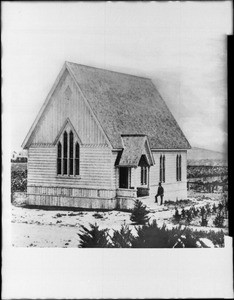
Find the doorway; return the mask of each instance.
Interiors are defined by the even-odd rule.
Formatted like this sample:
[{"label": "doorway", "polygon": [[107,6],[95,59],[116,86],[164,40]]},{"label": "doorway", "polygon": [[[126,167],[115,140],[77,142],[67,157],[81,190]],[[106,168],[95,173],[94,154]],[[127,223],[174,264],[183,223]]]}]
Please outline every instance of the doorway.
[{"label": "doorway", "polygon": [[129,173],[130,168],[126,167],[120,167],[119,170],[119,188],[124,188],[128,189],[130,185],[130,179],[129,181],[130,177],[129,179],[130,175],[130,171]]}]

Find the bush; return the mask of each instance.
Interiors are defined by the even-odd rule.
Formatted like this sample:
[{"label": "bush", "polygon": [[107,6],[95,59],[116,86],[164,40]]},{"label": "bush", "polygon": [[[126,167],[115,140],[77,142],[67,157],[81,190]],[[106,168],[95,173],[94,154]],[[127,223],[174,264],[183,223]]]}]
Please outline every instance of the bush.
[{"label": "bush", "polygon": [[204,207],[202,205],[202,207],[200,211],[201,216],[203,217],[206,213],[206,211]]},{"label": "bush", "polygon": [[83,230],[83,232],[79,234],[78,234],[81,240],[80,245],[79,247],[84,248],[106,248],[110,246],[107,236],[108,229],[99,230],[99,228],[96,223],[95,225],[90,224],[90,228],[92,229],[89,229],[82,225],[81,226]]},{"label": "bush", "polygon": [[190,209],[186,211],[186,221],[189,225],[192,220],[192,213]]},{"label": "bush", "polygon": [[199,213],[199,209],[194,208],[194,216],[197,217]]},{"label": "bush", "polygon": [[27,188],[27,170],[15,170],[11,171],[11,193],[13,194],[15,192],[26,192]]},{"label": "bush", "polygon": [[215,213],[216,213],[217,208],[216,207],[214,203],[213,205],[212,212]]},{"label": "bush", "polygon": [[220,211],[219,211],[216,216],[213,222],[213,224],[216,226],[214,227],[222,228],[224,224],[224,217],[221,213]]},{"label": "bush", "polygon": [[159,228],[155,219],[151,224],[145,225],[140,228],[137,229],[137,233],[139,235],[133,240],[132,245],[133,248],[172,248],[176,241],[176,238],[173,239],[168,230],[167,230],[165,225],[162,226],[162,228]]},{"label": "bush", "polygon": [[123,224],[120,230],[121,231],[118,231],[114,230],[114,233],[112,239],[113,247],[118,248],[130,248],[132,245],[132,241],[134,240],[134,236],[132,235],[131,231],[128,226],[124,225]]},{"label": "bush", "polygon": [[84,233],[78,235],[81,237],[81,243],[79,247],[96,247],[105,248],[109,247],[122,248],[190,248],[205,247],[201,241],[200,243],[200,238],[208,238],[215,246],[222,247],[224,246],[224,235],[223,231],[217,232],[211,231],[207,232],[194,230],[187,228],[183,229],[179,226],[168,230],[164,224],[160,229],[157,224],[155,219],[151,224],[144,225],[137,229],[137,237],[133,236],[128,226],[123,225],[119,231],[114,231],[112,239],[109,235],[110,243],[107,238],[108,230],[99,230],[97,225],[90,225],[91,229],[90,230],[82,226]]},{"label": "bush", "polygon": [[130,220],[136,224],[142,225],[146,224],[149,220],[149,217],[147,216],[149,212],[146,208],[146,207],[141,201],[137,200],[136,199],[135,203],[130,219]]},{"label": "bush", "polygon": [[94,217],[98,219],[102,219],[104,217],[102,215],[98,213],[94,213],[93,216]]},{"label": "bush", "polygon": [[186,215],[186,213],[184,209],[184,207],[181,212],[181,218],[184,219],[185,219]]},{"label": "bush", "polygon": [[207,218],[205,215],[203,217],[202,215],[201,226],[207,226],[208,223]]},{"label": "bush", "polygon": [[164,224],[160,229],[157,225],[155,220],[149,225],[145,225],[137,230],[138,235],[133,242],[132,245],[135,248],[189,248],[193,248],[197,247],[197,243],[198,239],[195,235],[193,235],[191,230],[186,228],[183,231],[180,226],[172,229],[167,229]]},{"label": "bush", "polygon": [[180,221],[181,217],[181,215],[180,215],[178,210],[176,207],[175,211],[175,215],[174,213],[173,217],[176,223],[177,222],[178,223]]}]

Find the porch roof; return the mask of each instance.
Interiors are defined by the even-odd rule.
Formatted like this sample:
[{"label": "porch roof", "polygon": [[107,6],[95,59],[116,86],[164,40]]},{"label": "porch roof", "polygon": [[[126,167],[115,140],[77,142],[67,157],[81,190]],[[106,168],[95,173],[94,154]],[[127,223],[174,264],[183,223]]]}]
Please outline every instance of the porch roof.
[{"label": "porch roof", "polygon": [[142,155],[144,155],[148,164],[149,165],[153,165],[154,161],[153,156],[150,149],[148,140],[146,135],[136,135],[132,134],[134,135],[123,135],[121,136],[124,148],[123,149],[123,150],[117,159],[116,164],[116,166],[122,167],[126,166],[131,167],[137,167],[139,164]]}]

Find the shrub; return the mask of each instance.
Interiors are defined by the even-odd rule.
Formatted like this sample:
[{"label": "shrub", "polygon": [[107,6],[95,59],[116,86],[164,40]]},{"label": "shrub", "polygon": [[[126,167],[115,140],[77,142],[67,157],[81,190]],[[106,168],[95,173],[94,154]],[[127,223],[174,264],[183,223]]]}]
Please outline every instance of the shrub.
[{"label": "shrub", "polygon": [[98,213],[94,213],[93,216],[94,217],[98,219],[102,219],[104,217],[102,215]]},{"label": "shrub", "polygon": [[105,248],[110,246],[107,236],[107,229],[99,230],[99,228],[96,223],[95,225],[90,224],[90,228],[92,229],[89,229],[82,225],[81,226],[83,230],[83,232],[79,234],[78,234],[81,240],[80,243],[79,247],[84,248]]},{"label": "shrub", "polygon": [[200,211],[201,216],[203,217],[206,213],[206,211],[204,207],[202,207]]},{"label": "shrub", "polygon": [[144,225],[145,224],[149,221],[149,217],[147,216],[149,212],[146,208],[146,207],[141,201],[137,200],[136,199],[135,203],[130,219],[130,220],[136,224]]},{"label": "shrub", "polygon": [[216,207],[214,203],[213,205],[212,212],[215,213],[216,213],[217,208]]},{"label": "shrub", "polygon": [[206,207],[206,211],[207,215],[210,215],[211,213],[211,209],[209,204],[207,204]]},{"label": "shrub", "polygon": [[199,213],[199,210],[195,208],[194,209],[194,216],[197,217]]},{"label": "shrub", "polygon": [[165,225],[162,226],[162,228],[159,228],[155,219],[151,224],[145,225],[137,229],[137,232],[138,236],[133,240],[132,245],[133,248],[172,248],[176,241],[176,238],[173,239],[168,230],[167,230]]},{"label": "shrub", "polygon": [[12,170],[11,173],[11,193],[13,194],[15,192],[26,192],[27,188],[27,170]]},{"label": "shrub", "polygon": [[120,230],[121,231],[118,231],[114,230],[114,233],[112,239],[113,247],[118,248],[129,248],[132,246],[132,242],[134,238],[134,237],[131,232],[131,231],[128,226],[124,225],[123,224]]},{"label": "shrub", "polygon": [[202,217],[201,224],[201,226],[207,226],[208,223],[207,218],[204,214]]},{"label": "shrub", "polygon": [[197,243],[198,239],[194,234],[193,236],[192,230],[185,228],[183,231],[180,226],[175,228],[169,229],[168,230],[164,224],[160,229],[157,225],[155,219],[152,224],[141,226],[143,227],[137,229],[138,236],[133,240],[132,244],[134,248],[185,248],[183,247],[189,248],[193,248],[197,247]]},{"label": "shrub", "polygon": [[221,213],[220,211],[219,211],[216,216],[213,222],[213,224],[216,226],[214,227],[222,228],[224,224],[224,217]]},{"label": "shrub", "polygon": [[192,214],[190,209],[186,211],[186,221],[189,225],[192,220]]},{"label": "shrub", "polygon": [[186,215],[186,213],[184,209],[184,207],[181,212],[181,218],[184,219],[185,219]]},{"label": "shrub", "polygon": [[205,247],[201,241],[200,243],[200,238],[206,238],[212,241],[215,246],[222,247],[224,246],[224,235],[223,231],[216,232],[212,231],[207,232],[203,231],[192,230],[186,227],[183,229],[179,226],[168,230],[164,224],[160,229],[157,224],[155,219],[151,224],[144,225],[137,229],[137,237],[133,236],[128,226],[122,226],[119,232],[115,230],[110,244],[107,238],[107,230],[99,230],[97,225],[90,225],[91,229],[89,230],[83,226],[84,233],[79,235],[81,239],[80,247],[100,247],[104,248],[108,247],[125,248],[190,248]]},{"label": "shrub", "polygon": [[173,215],[175,222],[179,222],[181,218],[181,214],[180,216],[179,212],[177,208],[175,210],[175,214]]}]

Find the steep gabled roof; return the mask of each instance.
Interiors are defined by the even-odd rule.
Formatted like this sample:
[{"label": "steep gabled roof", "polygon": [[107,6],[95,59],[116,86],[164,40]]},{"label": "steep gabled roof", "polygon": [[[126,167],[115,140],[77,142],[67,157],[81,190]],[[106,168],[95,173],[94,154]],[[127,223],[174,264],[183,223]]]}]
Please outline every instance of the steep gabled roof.
[{"label": "steep gabled roof", "polygon": [[115,164],[118,166],[126,166],[137,167],[142,157],[142,155],[144,155],[146,159],[148,165],[153,165],[154,163],[153,155],[152,155],[147,138],[145,135],[123,135],[121,136],[123,143],[123,147],[124,147],[120,157],[118,158],[118,162]]},{"label": "steep gabled roof", "polygon": [[165,103],[150,79],[106,70],[82,65],[69,62],[66,62],[63,67],[31,128],[22,145],[25,149],[30,142],[30,139],[35,131],[38,123],[45,109],[49,103],[50,98],[58,83],[63,73],[67,69],[75,81],[101,128],[114,149],[122,149],[123,145],[121,135],[130,135],[139,134],[147,136],[151,149],[187,149],[191,148],[187,140]]},{"label": "steep gabled roof", "polygon": [[151,149],[186,149],[191,148],[183,133],[159,93],[150,79],[86,66],[68,62],[66,63],[69,69],[100,123],[113,147],[117,149],[122,147],[121,134],[142,134],[148,136]]}]

